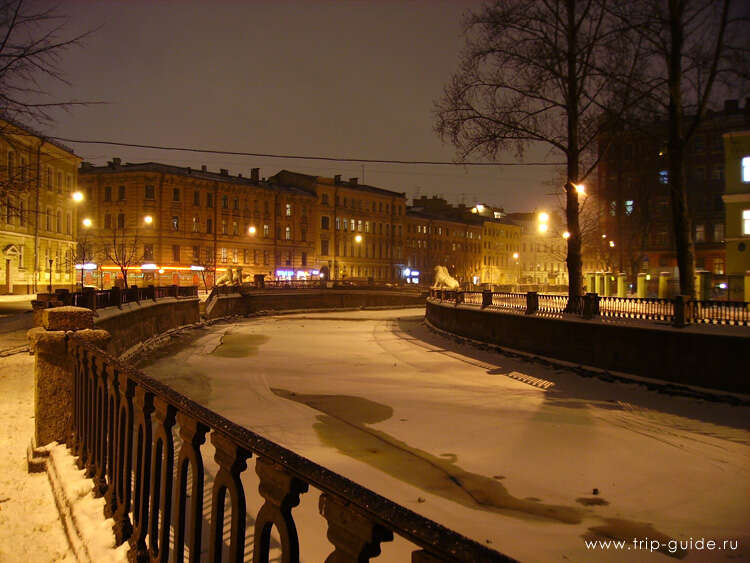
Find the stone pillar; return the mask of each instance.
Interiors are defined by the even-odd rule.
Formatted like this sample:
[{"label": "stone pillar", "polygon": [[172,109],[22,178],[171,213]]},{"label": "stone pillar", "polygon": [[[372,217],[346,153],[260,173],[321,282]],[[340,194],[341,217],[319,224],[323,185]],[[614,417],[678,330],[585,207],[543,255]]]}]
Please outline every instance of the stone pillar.
[{"label": "stone pillar", "polygon": [[626,274],[622,272],[617,274],[617,297],[626,297],[627,293]]},{"label": "stone pillar", "polygon": [[744,296],[743,298],[744,302],[750,302],[750,270],[749,270],[745,272],[744,281]]},{"label": "stone pillar", "polygon": [[612,288],[614,276],[613,276],[612,272],[605,272],[603,275],[603,286],[601,295],[604,297],[612,296],[613,294]]},{"label": "stone pillar", "polygon": [[592,293],[595,291],[596,287],[596,275],[593,273],[590,273],[586,274],[586,288],[585,292],[589,292]]},{"label": "stone pillar", "polygon": [[43,310],[42,326],[33,328],[28,333],[30,348],[35,356],[34,385],[35,389],[34,402],[35,429],[33,441],[36,447],[55,441],[64,443],[70,431],[72,414],[74,362],[67,349],[67,335],[74,330],[97,347],[105,347],[111,336],[106,330],[93,330],[93,311],[85,308],[66,306]]},{"label": "stone pillar", "polygon": [[663,299],[669,298],[669,286],[670,272],[659,272],[658,289],[658,298]]},{"label": "stone pillar", "polygon": [[636,296],[639,298],[647,298],[647,273],[638,273],[637,276],[637,288],[636,286],[637,291]]},{"label": "stone pillar", "polygon": [[589,293],[596,293],[599,295],[603,295],[604,287],[605,275],[601,272],[597,272],[595,275],[595,282],[593,290]]}]

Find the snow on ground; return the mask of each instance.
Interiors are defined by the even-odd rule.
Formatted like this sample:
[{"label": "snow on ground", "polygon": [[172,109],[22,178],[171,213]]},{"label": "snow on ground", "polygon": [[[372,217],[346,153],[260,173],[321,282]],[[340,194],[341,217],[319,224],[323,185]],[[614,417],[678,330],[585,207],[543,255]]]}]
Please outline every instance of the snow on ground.
[{"label": "snow on ground", "polygon": [[[227,417],[387,497],[502,552],[525,561],[570,560],[628,561],[677,557],[695,561],[750,558],[750,408],[649,391],[640,385],[608,382],[463,345],[429,331],[422,322],[423,309],[318,313],[259,318],[195,331],[145,364],[145,371]],[[670,552],[668,544],[652,555],[630,543],[633,537],[643,540],[697,539],[739,540],[739,550]],[[316,519],[314,504],[305,499],[296,511],[306,561],[320,560],[323,547],[304,530]],[[628,539],[624,551],[586,549],[584,539]],[[394,548],[387,562],[405,551]]]},{"label": "snow on ground", "polygon": [[26,450],[33,434],[33,358],[24,353],[0,359],[0,411],[2,418],[0,429],[0,563],[50,562],[55,561],[74,562],[75,558],[69,548],[55,505],[46,473],[29,474],[26,469]]}]

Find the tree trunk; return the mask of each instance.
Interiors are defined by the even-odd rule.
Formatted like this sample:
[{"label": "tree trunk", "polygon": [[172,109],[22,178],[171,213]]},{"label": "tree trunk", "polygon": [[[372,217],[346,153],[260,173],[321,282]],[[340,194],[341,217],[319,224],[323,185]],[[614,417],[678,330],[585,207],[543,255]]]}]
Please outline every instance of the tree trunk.
[{"label": "tree trunk", "polygon": [[578,86],[576,62],[577,56],[576,30],[575,19],[575,0],[568,0],[567,5],[567,48],[567,88],[568,104],[567,113],[568,127],[567,176],[568,180],[565,187],[566,193],[566,210],[567,228],[570,235],[568,239],[566,260],[569,278],[569,296],[566,312],[577,312],[579,299],[582,294],[582,275],[581,234],[579,220],[579,210],[578,193],[575,186],[579,177],[579,153],[578,122],[579,118],[578,109]]},{"label": "tree trunk", "polygon": [[671,36],[670,57],[668,62],[669,110],[668,150],[669,164],[669,183],[676,254],[680,278],[680,293],[691,297],[695,295],[694,277],[695,273],[695,258],[687,200],[684,169],[685,143],[683,135],[682,96],[681,92],[682,72],[681,60],[684,41],[683,0],[669,0],[669,20]]}]

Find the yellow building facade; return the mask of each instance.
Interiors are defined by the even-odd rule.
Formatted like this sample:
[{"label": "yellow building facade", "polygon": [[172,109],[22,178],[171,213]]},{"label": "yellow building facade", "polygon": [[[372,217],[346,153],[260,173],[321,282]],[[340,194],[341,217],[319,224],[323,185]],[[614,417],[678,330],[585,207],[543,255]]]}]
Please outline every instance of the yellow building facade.
[{"label": "yellow building facade", "polygon": [[0,245],[3,255],[0,265],[0,293],[34,293],[63,288],[70,289],[74,283],[78,206],[72,195],[77,190],[79,158],[68,148],[58,143],[48,141],[40,134],[25,126],[0,120]]}]

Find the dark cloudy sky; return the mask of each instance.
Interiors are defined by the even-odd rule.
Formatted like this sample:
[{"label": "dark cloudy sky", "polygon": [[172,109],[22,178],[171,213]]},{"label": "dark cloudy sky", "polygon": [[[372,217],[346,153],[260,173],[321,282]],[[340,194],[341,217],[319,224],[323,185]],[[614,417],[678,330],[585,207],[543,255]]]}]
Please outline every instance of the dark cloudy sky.
[{"label": "dark cloudy sky", "polygon": [[[480,2],[450,1],[403,2],[372,0],[365,2],[276,1],[98,1],[68,0],[60,8],[70,19],[70,31],[99,28],[83,47],[67,51],[61,65],[71,87],[54,86],[54,96],[108,102],[104,105],[81,108],[59,115],[54,132],[61,137],[252,152],[402,160],[454,160],[453,147],[442,143],[433,131],[432,105],[456,67],[462,43],[460,17]],[[554,175],[554,167],[513,167],[470,169],[452,166],[403,166],[388,164],[365,164],[364,179],[369,184],[414,194],[441,194],[451,201],[482,201],[516,211],[552,205],[551,186],[543,183]],[[191,154],[70,143],[83,158],[101,165],[115,155],[132,162],[151,160],[196,167],[206,163],[211,169],[228,168],[234,174],[259,166],[264,177],[284,168],[319,175],[363,176],[361,164]],[[528,154],[527,159],[562,160],[539,149]],[[514,161],[513,155],[499,155],[498,160]]]}]

